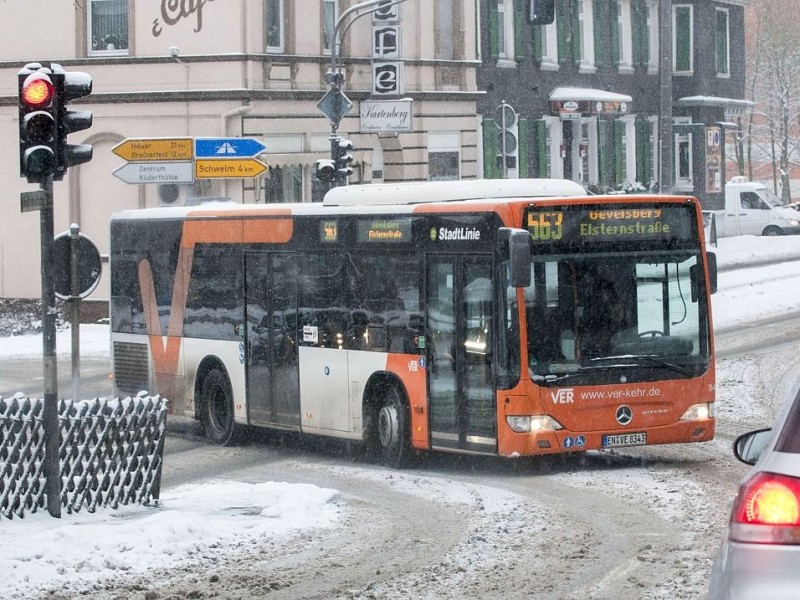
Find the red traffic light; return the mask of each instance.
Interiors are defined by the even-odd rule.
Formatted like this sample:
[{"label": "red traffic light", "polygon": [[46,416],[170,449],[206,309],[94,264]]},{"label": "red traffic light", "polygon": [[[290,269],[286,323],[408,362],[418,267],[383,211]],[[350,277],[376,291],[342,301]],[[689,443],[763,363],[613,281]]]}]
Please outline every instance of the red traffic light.
[{"label": "red traffic light", "polygon": [[21,92],[21,100],[28,106],[32,108],[40,108],[48,105],[52,100],[54,96],[54,87],[50,79],[46,75],[39,73],[32,73],[24,81]]}]

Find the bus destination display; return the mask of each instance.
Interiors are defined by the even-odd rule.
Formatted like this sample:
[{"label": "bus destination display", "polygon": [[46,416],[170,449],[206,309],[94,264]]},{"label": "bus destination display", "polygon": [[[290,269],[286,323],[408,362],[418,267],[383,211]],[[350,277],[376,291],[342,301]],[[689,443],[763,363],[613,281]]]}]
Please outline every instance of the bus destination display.
[{"label": "bus destination display", "polygon": [[396,219],[379,219],[359,220],[357,224],[357,239],[359,243],[381,242],[402,243],[410,243],[412,239],[412,218],[398,218]]},{"label": "bus destination display", "polygon": [[639,241],[659,239],[687,240],[692,238],[692,223],[693,213],[690,206],[632,206],[611,208],[603,207],[535,207],[528,209],[525,219],[526,228],[531,234],[533,243],[546,243],[559,242],[570,243],[624,241]]}]

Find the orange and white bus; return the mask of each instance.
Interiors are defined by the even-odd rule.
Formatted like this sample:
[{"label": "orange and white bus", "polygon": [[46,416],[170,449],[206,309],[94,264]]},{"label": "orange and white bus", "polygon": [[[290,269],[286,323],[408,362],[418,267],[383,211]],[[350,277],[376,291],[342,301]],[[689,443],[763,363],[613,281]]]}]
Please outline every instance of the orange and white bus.
[{"label": "orange and white bus", "polygon": [[111,327],[116,394],[131,394],[143,390],[169,398],[174,413],[199,419],[213,442],[231,444],[246,425],[361,441],[396,467],[423,451],[441,451],[514,457],[618,447],[711,440],[714,434],[715,375],[710,297],[716,286],[716,258],[705,250],[702,214],[696,198],[644,195],[589,196],[575,183],[557,180],[481,180],[352,186],[333,189],[320,204],[248,205],[217,202],[198,206],[153,208],[119,213],[111,221]]}]

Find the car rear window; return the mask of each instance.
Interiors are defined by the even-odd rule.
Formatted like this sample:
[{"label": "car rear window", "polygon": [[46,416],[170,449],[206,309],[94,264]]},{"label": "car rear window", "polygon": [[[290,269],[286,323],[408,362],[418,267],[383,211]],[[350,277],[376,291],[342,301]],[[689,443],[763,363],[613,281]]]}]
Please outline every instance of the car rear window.
[{"label": "car rear window", "polygon": [[776,451],[788,453],[800,453],[800,391],[794,400],[778,438],[775,448]]}]

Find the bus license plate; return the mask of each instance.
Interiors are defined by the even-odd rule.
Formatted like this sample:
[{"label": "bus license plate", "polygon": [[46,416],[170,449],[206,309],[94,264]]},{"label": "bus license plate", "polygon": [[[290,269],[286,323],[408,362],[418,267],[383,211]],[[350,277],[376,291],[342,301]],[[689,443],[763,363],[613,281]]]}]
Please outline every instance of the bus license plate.
[{"label": "bus license plate", "polygon": [[614,434],[607,434],[602,436],[602,447],[608,447],[633,446],[643,445],[647,445],[646,432],[635,432],[637,433]]}]

